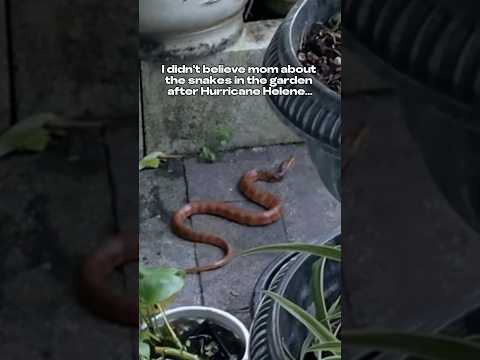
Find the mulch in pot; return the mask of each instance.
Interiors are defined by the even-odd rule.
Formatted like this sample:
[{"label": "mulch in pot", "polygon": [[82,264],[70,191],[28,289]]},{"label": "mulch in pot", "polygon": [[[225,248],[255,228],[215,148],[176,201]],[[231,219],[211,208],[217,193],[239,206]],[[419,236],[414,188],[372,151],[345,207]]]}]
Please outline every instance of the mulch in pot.
[{"label": "mulch in pot", "polygon": [[314,24],[305,38],[298,54],[298,58],[301,63],[306,66],[314,65],[317,70],[316,75],[324,84],[337,93],[341,93],[341,79],[342,63],[341,48],[342,44],[341,21],[339,17],[336,16],[331,18],[327,24],[319,23]]},{"label": "mulch in pot", "polygon": [[[182,319],[173,321],[171,324],[177,335],[186,348],[189,353],[196,354],[203,360],[241,360],[245,350],[245,346],[240,339],[236,337],[233,333],[222,326],[215,323],[207,319],[202,320],[198,319],[192,320]],[[175,345],[173,344],[163,344],[166,345]]]}]

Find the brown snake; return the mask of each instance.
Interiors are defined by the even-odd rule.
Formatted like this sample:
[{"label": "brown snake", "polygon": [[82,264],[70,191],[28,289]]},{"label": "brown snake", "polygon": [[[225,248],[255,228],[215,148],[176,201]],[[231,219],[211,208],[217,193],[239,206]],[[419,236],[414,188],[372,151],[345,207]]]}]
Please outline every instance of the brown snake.
[{"label": "brown snake", "polygon": [[[187,204],[177,211],[172,218],[171,225],[173,232],[180,237],[193,242],[213,245],[223,250],[224,258],[209,264],[185,270],[189,273],[196,273],[214,270],[222,267],[230,261],[234,255],[232,247],[223,238],[210,234],[196,232],[184,224],[186,219],[194,215],[201,214],[215,215],[243,225],[255,226],[268,225],[278,220],[281,216],[281,200],[272,194],[254,187],[257,181],[270,182],[278,182],[282,180],[286,173],[294,165],[294,158],[283,161],[275,171],[251,170],[246,172],[240,180],[239,187],[244,196],[264,208],[266,210],[257,212],[239,208],[224,202],[198,201]],[[93,253],[86,258],[81,271],[81,295],[86,305],[99,316],[118,323],[134,326],[138,326],[138,301],[136,297],[130,297],[116,293],[109,287],[107,278],[116,268],[129,263],[138,261],[139,253],[139,244],[137,234],[117,234]]]},{"label": "brown snake", "polygon": [[219,248],[224,251],[224,257],[221,259],[209,264],[192,268],[186,270],[187,273],[199,273],[214,270],[224,266],[233,258],[234,254],[232,247],[225,240],[218,236],[206,233],[196,232],[189,227],[185,225],[185,220],[194,215],[205,214],[218,216],[243,225],[254,226],[261,226],[271,224],[280,219],[282,212],[282,203],[279,198],[268,192],[259,189],[255,187],[255,183],[259,181],[268,182],[272,183],[281,181],[287,172],[294,164],[294,158],[292,157],[287,160],[283,161],[277,169],[273,171],[257,170],[256,169],[246,172],[242,177],[239,184],[239,188],[243,195],[251,201],[263,207],[265,211],[256,212],[236,207],[228,203],[223,202],[203,201],[198,201],[187,204],[177,211],[174,215],[171,222],[171,228],[176,235],[184,239],[197,243],[209,244]]}]

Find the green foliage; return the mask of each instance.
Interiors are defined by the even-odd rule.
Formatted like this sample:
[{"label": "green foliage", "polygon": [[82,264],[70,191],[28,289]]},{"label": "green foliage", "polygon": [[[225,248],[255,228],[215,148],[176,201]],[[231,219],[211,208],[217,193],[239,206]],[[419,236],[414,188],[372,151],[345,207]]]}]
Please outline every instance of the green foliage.
[{"label": "green foliage", "polygon": [[147,343],[143,341],[139,341],[139,356],[140,360],[150,360],[150,356],[151,350],[150,352],[150,347]]},{"label": "green foliage", "polygon": [[[310,334],[305,341],[300,359],[304,358],[308,352],[314,352],[318,360],[334,360],[341,359],[341,342],[339,336],[339,331],[341,327],[341,297],[337,298],[327,311],[324,290],[324,273],[327,260],[340,261],[341,251],[339,247],[295,243],[265,246],[247,251],[246,255],[269,251],[297,251],[319,256],[319,260],[314,263],[312,271],[312,293],[315,309],[315,315],[311,314],[290,301],[281,297],[277,294],[270,292],[265,293],[277,302],[282,308],[293,316],[309,330]],[[480,360],[480,335],[472,335],[465,339],[461,339],[442,335],[431,335],[390,331],[384,330],[380,331],[358,330],[358,331],[342,331],[342,341],[347,341],[349,345],[365,347],[375,350],[400,353],[431,360],[449,360],[453,359],[470,360]]]},{"label": "green foliage", "polygon": [[226,127],[217,127],[213,132],[210,137],[209,143],[203,146],[200,151],[199,156],[203,161],[210,162],[215,162],[217,159],[217,152],[224,150],[233,137],[233,132],[230,128]]},{"label": "green foliage", "polygon": [[[167,305],[172,302],[176,294],[184,287],[186,275],[184,271],[173,268],[158,267],[156,268],[146,268],[140,265],[139,270],[139,305],[140,321],[147,327],[140,331],[139,342],[139,356],[140,360],[149,360],[153,357],[153,353],[160,354],[161,353],[178,354],[178,359],[188,360],[193,359],[198,359],[195,355],[189,354],[179,340],[169,323],[164,311]],[[152,318],[159,313],[163,318],[163,324],[160,328],[157,322]]]},{"label": "green foliage", "polygon": [[164,153],[160,152],[154,152],[144,157],[139,163],[139,170],[150,169],[157,169],[160,165],[161,163],[165,163],[166,159],[163,157]]},{"label": "green foliage", "polygon": [[201,149],[199,156],[203,161],[212,163],[216,161],[217,157],[215,152],[208,147],[207,146],[203,146]]},{"label": "green foliage", "polygon": [[[140,266],[139,275],[139,284],[140,310],[151,311],[152,308],[160,305],[165,307],[172,299],[184,286],[185,272],[174,268],[152,268],[148,269]],[[143,314],[148,316],[148,313]]]},{"label": "green foliage", "polygon": [[306,253],[317,256],[322,257],[339,262],[341,261],[341,252],[340,248],[335,246],[321,245],[308,244],[300,243],[286,243],[284,244],[278,244],[261,246],[244,252],[243,255],[250,255],[259,253],[264,252],[280,252],[285,251]]},{"label": "green foliage", "polygon": [[176,159],[181,157],[179,156],[173,155],[169,155],[165,153],[160,151],[156,151],[149,154],[142,159],[139,163],[139,169],[140,171],[146,169],[155,169],[159,168],[160,165],[166,163],[168,159]]},{"label": "green foliage", "polygon": [[40,113],[30,117],[7,129],[0,134],[0,158],[13,152],[18,151],[40,152],[45,150],[51,141],[54,135],[61,135],[65,134],[65,129],[76,128],[84,128],[99,127],[103,124],[97,122],[71,121],[63,119],[52,113]]},{"label": "green foliage", "polygon": [[225,127],[220,127],[218,128],[217,128],[214,135],[215,137],[215,143],[216,143],[218,147],[223,148],[228,145],[228,144],[232,139],[233,135],[233,131],[229,128]]},{"label": "green foliage", "polygon": [[339,262],[341,261],[341,251],[340,247],[334,246],[297,243],[289,243],[285,244],[281,244],[262,246],[245,252],[244,255],[249,255],[264,252],[288,251],[305,253],[319,257],[321,259],[314,263],[312,271],[312,291],[315,309],[315,314],[313,315],[292,302],[272,292],[266,292],[266,295],[275,300],[282,308],[293,316],[308,329],[310,334],[305,341],[302,350],[301,360],[305,357],[307,353],[314,352],[318,360],[330,360],[341,359],[341,342],[338,336],[341,325],[340,298],[338,298],[328,310],[327,308],[324,291],[324,276],[325,266],[328,260]]},{"label": "green foliage", "polygon": [[[324,326],[322,322],[318,320],[308,312],[292,302],[272,292],[267,291],[266,294],[273,299],[283,308],[292,315],[304,325],[312,334],[318,340],[323,343],[339,342],[335,335],[331,331],[327,326]],[[322,319],[325,320],[330,320],[328,319]]]}]

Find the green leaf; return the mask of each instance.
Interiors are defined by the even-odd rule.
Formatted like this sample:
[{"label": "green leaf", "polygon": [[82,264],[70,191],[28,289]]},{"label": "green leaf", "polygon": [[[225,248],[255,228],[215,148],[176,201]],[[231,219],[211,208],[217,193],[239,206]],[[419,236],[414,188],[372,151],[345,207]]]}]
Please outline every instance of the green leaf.
[{"label": "green leaf", "polygon": [[42,127],[14,126],[13,127],[4,132],[0,137],[0,157],[1,157],[15,151],[28,151],[39,152],[45,150],[51,139],[49,131]]},{"label": "green leaf", "polygon": [[342,340],[351,345],[356,346],[367,347],[371,349],[406,354],[413,356],[422,357],[433,360],[450,360],[454,359],[469,360],[476,360],[480,359],[480,344],[460,339],[442,335],[433,335],[409,333],[390,331],[368,331],[357,330],[353,331],[342,331]]},{"label": "green leaf", "polygon": [[337,341],[337,338],[331,333],[327,327],[326,327],[313,316],[309,313],[297,305],[290,301],[272,292],[268,291],[267,290],[266,294],[276,301],[281,307],[293,316],[299,321],[320,341],[326,342],[330,342]]},{"label": "green leaf", "polygon": [[342,324],[340,322],[337,326],[337,327],[334,332],[334,334],[337,338],[339,334],[341,329]]},{"label": "green leaf", "polygon": [[335,341],[331,342],[326,342],[319,344],[314,345],[309,348],[307,352],[318,352],[329,351],[336,354],[341,352],[341,342],[339,341]]},{"label": "green leaf", "polygon": [[314,341],[313,340],[314,338],[312,334],[310,332],[303,342],[300,354],[299,359],[305,359],[306,355],[311,351],[309,349],[311,345]]},{"label": "green leaf", "polygon": [[94,127],[102,125],[96,122],[71,121],[65,120],[52,113],[39,113],[19,122],[6,130],[0,136],[0,158],[14,151],[27,151],[40,152],[45,150],[51,140],[51,135],[63,134],[66,132],[61,129],[73,127],[79,128],[82,127]]},{"label": "green leaf", "polygon": [[333,314],[342,312],[341,311],[341,295],[340,295],[331,306],[328,311],[328,314],[330,318],[331,318]]},{"label": "green leaf", "polygon": [[45,150],[51,139],[49,132],[43,128],[39,128],[37,129],[30,129],[23,132],[14,134],[15,136],[10,137],[11,144],[15,150],[23,150],[36,152],[40,152]]},{"label": "green leaf", "polygon": [[311,254],[317,256],[326,258],[334,261],[341,262],[341,248],[325,245],[306,244],[300,243],[285,243],[283,244],[267,245],[258,247],[250,250],[245,251],[242,255],[246,256],[259,253],[266,252],[275,252],[284,251],[299,252]]},{"label": "green leaf", "polygon": [[140,360],[150,360],[150,347],[147,343],[143,342],[139,342],[139,354]]},{"label": "green leaf", "polygon": [[331,355],[333,356],[328,356],[322,359],[323,360],[341,360],[341,356],[339,355]]},{"label": "green leaf", "polygon": [[341,312],[339,311],[326,315],[328,316],[327,319],[331,321],[334,320],[340,319],[341,317]]},{"label": "green leaf", "polygon": [[149,154],[142,159],[139,163],[139,170],[150,169],[156,169],[169,158],[177,158],[176,156],[168,155],[162,152],[158,151]]},{"label": "green leaf", "polygon": [[140,273],[139,286],[139,294],[141,305],[145,308],[152,307],[158,304],[161,304],[168,301],[184,287],[185,280],[185,272],[172,268],[164,268],[161,267],[157,268],[142,268]]},{"label": "green leaf", "polygon": [[160,341],[159,337],[151,332],[148,328],[147,330],[141,330],[139,333],[139,341],[147,342],[152,340],[159,341]]},{"label": "green leaf", "polygon": [[330,332],[332,331],[325,301],[324,290],[324,274],[326,262],[326,257],[320,260],[315,262],[313,266],[312,285],[312,293],[315,310],[316,318],[323,323],[324,326],[328,328]]}]

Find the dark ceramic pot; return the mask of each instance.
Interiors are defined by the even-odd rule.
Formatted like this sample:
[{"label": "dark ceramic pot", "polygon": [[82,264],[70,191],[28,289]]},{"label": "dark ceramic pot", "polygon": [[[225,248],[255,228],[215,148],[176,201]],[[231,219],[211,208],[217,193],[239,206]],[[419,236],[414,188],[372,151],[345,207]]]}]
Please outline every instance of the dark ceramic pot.
[{"label": "dark ceramic pot", "polygon": [[[340,199],[340,178],[341,104],[340,95],[331,90],[312,74],[306,74],[305,76],[312,79],[313,85],[302,85],[308,94],[312,92],[313,96],[296,96],[272,95],[267,97],[268,101],[283,121],[301,137],[307,141],[312,158],[325,185],[335,198]],[[305,36],[313,25],[318,22],[326,22],[332,16],[340,10],[340,0],[300,0],[292,9],[277,31],[266,53],[264,60],[264,66],[280,67],[289,65],[297,67],[302,66],[297,56]],[[298,85],[291,85],[284,88],[298,88]],[[281,76],[291,76],[287,74]]]},{"label": "dark ceramic pot", "polygon": [[[262,297],[259,301],[251,329],[250,360],[299,360],[303,343],[309,334],[305,327],[280,307],[277,303],[266,297]],[[284,297],[305,309],[309,309],[313,306],[312,301],[310,280],[312,272],[312,266],[319,257],[301,254],[294,254],[283,257],[271,267],[271,272],[264,277],[266,281],[262,283],[262,290],[270,290]],[[341,268],[339,263],[329,261],[326,266],[325,277],[325,292],[327,303],[332,304],[341,292]],[[328,239],[327,243],[336,244],[339,240],[339,234]]]}]

